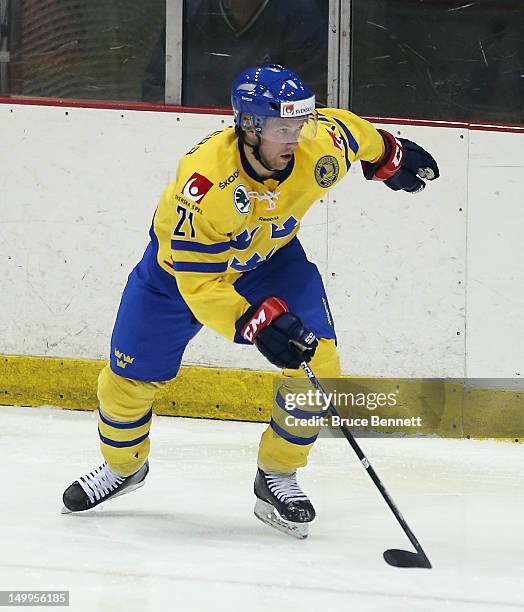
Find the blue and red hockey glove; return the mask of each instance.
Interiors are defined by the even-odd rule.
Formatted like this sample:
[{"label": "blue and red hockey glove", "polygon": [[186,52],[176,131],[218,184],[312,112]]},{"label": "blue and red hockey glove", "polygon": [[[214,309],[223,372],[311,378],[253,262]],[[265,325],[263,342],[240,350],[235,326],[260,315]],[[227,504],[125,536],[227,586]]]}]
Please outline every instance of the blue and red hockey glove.
[{"label": "blue and red hockey glove", "polygon": [[415,143],[407,139],[397,138],[385,130],[378,130],[384,141],[386,150],[382,159],[374,164],[364,161],[360,162],[366,179],[383,181],[391,190],[402,190],[412,193],[417,193],[423,190],[426,185],[423,179],[432,181],[440,176],[438,166],[433,156]]},{"label": "blue and red hockey glove", "polygon": [[244,340],[254,344],[257,348],[271,363],[280,368],[298,369],[302,361],[308,362],[314,355],[318,342],[316,336],[304,327],[299,317],[289,312],[287,304],[281,299],[276,297],[271,297],[265,299],[260,305],[251,307],[236,323],[237,331]]}]

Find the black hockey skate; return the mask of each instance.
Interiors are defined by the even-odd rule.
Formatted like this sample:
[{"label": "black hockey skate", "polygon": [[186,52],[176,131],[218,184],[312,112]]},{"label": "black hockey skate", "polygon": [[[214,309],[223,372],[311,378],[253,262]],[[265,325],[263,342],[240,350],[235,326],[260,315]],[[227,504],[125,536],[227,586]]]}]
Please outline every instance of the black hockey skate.
[{"label": "black hockey skate", "polygon": [[266,524],[284,533],[300,539],[306,538],[308,534],[308,525],[315,517],[315,511],[309,499],[301,489],[296,480],[296,472],[291,474],[277,473],[266,473],[258,469],[254,485],[254,492],[257,498],[254,511],[256,517]]},{"label": "black hockey skate", "polygon": [[92,509],[104,501],[130,492],[144,485],[149,469],[147,460],[142,467],[135,473],[126,477],[116,474],[105,462],[92,472],[84,475],[70,485],[63,493],[63,500],[64,506],[62,513],[78,512]]}]

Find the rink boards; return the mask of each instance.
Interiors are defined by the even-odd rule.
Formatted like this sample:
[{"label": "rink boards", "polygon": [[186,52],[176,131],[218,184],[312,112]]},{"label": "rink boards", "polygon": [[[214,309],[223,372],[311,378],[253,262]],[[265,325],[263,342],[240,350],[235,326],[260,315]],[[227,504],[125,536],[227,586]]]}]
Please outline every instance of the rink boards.
[{"label": "rink boards", "polygon": [[[375,124],[427,147],[437,158],[443,177],[417,196],[392,192],[380,184],[363,181],[359,165],[351,169],[350,176],[313,207],[304,220],[300,236],[304,246],[323,274],[335,319],[344,372],[363,376],[406,377],[506,378],[519,389],[524,352],[522,311],[524,276],[520,262],[520,229],[523,219],[520,190],[524,180],[524,151],[521,130],[478,129],[474,126],[384,122]],[[3,296],[0,321],[3,331],[2,354],[44,358],[37,360],[3,359],[2,386],[30,375],[43,392],[56,390],[51,357],[65,362],[75,371],[71,383],[90,385],[92,369],[99,369],[101,363],[85,366],[86,360],[104,360],[117,305],[128,273],[143,252],[152,215],[163,188],[174,179],[178,158],[206,134],[231,123],[231,116],[177,112],[144,112],[132,110],[0,104],[2,186],[0,194]],[[187,348],[185,364],[213,369],[186,374],[218,381],[198,390],[206,404],[225,410],[244,403],[259,386],[263,397],[270,387],[270,367],[254,349],[236,346],[204,329]],[[227,372],[240,366],[253,372]],[[266,404],[254,407],[259,414],[268,409]],[[232,393],[231,380],[241,381]],[[63,384],[62,398],[71,393]]]}]

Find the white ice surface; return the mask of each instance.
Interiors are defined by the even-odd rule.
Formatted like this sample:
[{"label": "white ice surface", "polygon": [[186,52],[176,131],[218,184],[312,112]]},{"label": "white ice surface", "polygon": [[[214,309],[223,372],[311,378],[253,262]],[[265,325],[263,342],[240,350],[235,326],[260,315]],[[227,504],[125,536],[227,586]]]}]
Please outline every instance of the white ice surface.
[{"label": "white ice surface", "polygon": [[190,611],[366,611],[424,612],[436,610],[497,612],[524,609],[524,447],[512,443],[426,439],[360,440],[362,447],[432,561],[434,570],[403,570],[390,567],[381,558],[385,548],[410,548],[409,542],[344,439],[320,439],[311,454],[310,465],[300,473],[299,481],[314,503],[318,515],[305,542],[275,532],[254,518],[252,484],[259,436],[264,426],[253,424],[156,417],[152,429],[151,471],[144,488],[82,515],[60,515],[62,490],[81,474],[99,465],[96,414],[47,408],[0,408],[0,589],[62,589],[71,591],[71,611]]}]

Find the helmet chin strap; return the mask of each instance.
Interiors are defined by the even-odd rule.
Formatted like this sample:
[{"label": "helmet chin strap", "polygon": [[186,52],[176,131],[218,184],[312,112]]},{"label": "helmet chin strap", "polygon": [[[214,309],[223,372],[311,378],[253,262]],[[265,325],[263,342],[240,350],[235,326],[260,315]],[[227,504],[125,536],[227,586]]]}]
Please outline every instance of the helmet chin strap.
[{"label": "helmet chin strap", "polygon": [[272,172],[279,173],[280,171],[276,169],[270,167],[268,163],[264,160],[260,152],[261,139],[260,135],[256,132],[257,144],[255,145],[249,145],[253,152],[255,159],[268,170]]}]

